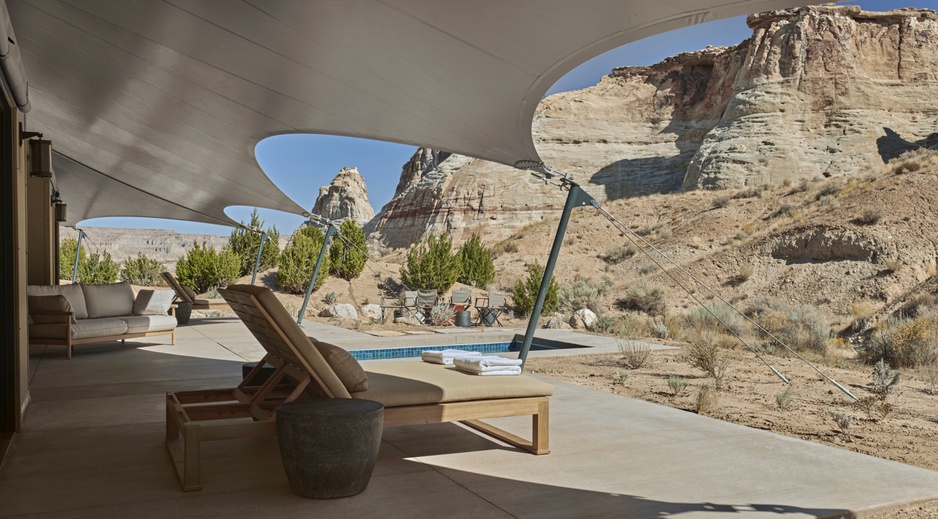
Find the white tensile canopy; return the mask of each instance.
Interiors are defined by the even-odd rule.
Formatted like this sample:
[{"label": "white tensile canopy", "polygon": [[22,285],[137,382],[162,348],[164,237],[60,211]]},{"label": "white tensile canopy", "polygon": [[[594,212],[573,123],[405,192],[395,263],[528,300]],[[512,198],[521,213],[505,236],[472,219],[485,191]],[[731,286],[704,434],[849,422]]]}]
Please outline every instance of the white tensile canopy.
[{"label": "white tensile canopy", "polygon": [[234,225],[223,209],[235,205],[256,206],[302,214],[304,210],[278,189],[259,168],[252,154],[257,141],[274,134],[300,132],[338,134],[425,146],[512,165],[521,160],[539,161],[530,130],[535,108],[551,85],[579,64],[603,52],[653,34],[726,17],[817,2],[782,0],[53,0],[6,0],[14,38],[28,81],[27,130],[40,132],[54,143],[56,186],[69,207],[69,224],[98,216],[147,216]]}]

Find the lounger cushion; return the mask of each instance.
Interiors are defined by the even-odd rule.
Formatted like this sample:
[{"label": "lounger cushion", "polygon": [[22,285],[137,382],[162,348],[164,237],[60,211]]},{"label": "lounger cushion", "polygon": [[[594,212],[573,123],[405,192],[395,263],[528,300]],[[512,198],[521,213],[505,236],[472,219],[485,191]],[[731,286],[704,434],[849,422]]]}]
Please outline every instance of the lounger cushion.
[{"label": "lounger cushion", "polygon": [[197,300],[196,295],[192,289],[188,287],[184,286],[181,286],[182,290],[184,291],[186,295],[191,301],[196,302]]},{"label": "lounger cushion", "polygon": [[28,285],[27,290],[27,296],[63,295],[67,298],[74,314],[75,319],[83,319],[88,318],[88,312],[83,291],[80,285],[76,284],[70,285],[56,285],[52,286],[38,285]]},{"label": "lounger cushion", "polygon": [[134,302],[133,315],[137,316],[152,315],[168,315],[175,293],[173,290],[165,289],[144,289],[139,291]]},{"label": "lounger cushion", "polygon": [[366,364],[369,383],[368,391],[354,392],[351,397],[379,401],[387,407],[391,407],[465,401],[547,396],[553,394],[553,388],[550,384],[525,375],[511,376],[481,376],[466,374],[449,367],[423,362],[417,359],[371,361]]},{"label": "lounger cushion", "polygon": [[120,318],[127,323],[127,333],[140,333],[162,331],[171,331],[176,327],[177,323],[176,316],[162,315],[124,316]]},{"label": "lounger cushion", "polygon": [[349,392],[351,393],[368,390],[368,377],[364,370],[355,358],[347,351],[337,346],[322,342],[316,341],[311,338],[310,339]]},{"label": "lounger cushion", "polygon": [[[44,314],[41,312],[72,312],[72,308],[68,300],[64,295],[58,294],[59,295],[35,296],[28,296],[28,311],[33,323],[43,324],[50,323],[59,323],[64,324],[67,316],[58,314]],[[73,323],[77,322],[72,314],[71,319]]]},{"label": "lounger cushion", "polygon": [[134,305],[134,297],[132,289],[127,281],[111,284],[91,285],[82,283],[81,288],[84,294],[88,316],[91,319],[133,315]]}]

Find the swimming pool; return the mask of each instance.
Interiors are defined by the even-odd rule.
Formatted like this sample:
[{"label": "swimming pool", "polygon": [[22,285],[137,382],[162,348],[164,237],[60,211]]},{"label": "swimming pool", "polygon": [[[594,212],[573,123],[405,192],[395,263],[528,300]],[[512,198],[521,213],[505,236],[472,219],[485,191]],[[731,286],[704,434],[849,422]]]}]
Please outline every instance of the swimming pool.
[{"label": "swimming pool", "polygon": [[[408,358],[420,357],[423,351],[432,350],[457,349],[467,351],[475,351],[485,354],[516,352],[520,351],[522,343],[521,339],[508,342],[501,342],[449,345],[439,345],[411,347],[372,349],[349,350],[350,354],[359,361]],[[532,344],[531,350],[543,350],[577,348],[587,348],[588,346],[545,340],[541,340],[537,343]]]}]

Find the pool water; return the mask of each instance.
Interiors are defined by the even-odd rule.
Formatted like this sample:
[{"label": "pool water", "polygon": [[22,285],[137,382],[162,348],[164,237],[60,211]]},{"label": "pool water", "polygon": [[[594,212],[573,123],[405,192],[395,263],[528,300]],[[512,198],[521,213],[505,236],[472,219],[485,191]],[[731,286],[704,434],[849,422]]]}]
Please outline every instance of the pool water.
[{"label": "pool water", "polygon": [[[489,354],[513,352],[520,352],[522,341],[516,340],[509,342],[481,343],[475,344],[443,345],[412,347],[375,349],[349,350],[350,354],[359,361],[368,360],[394,359],[420,357],[423,351],[430,350],[456,349],[466,351],[474,351],[484,354]],[[545,341],[541,343],[533,343],[530,350],[541,350],[575,348],[583,348],[587,346],[551,341]]]}]

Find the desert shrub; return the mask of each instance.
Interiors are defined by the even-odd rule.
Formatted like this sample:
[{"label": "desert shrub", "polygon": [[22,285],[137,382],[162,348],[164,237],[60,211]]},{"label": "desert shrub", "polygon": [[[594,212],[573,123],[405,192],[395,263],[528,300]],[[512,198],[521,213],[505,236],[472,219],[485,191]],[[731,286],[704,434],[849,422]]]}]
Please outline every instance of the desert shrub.
[{"label": "desert shrub", "polygon": [[[290,242],[281,255],[279,268],[276,278],[279,288],[285,292],[297,294],[304,294],[308,288],[325,236],[322,231],[311,225],[306,225],[297,230]],[[329,274],[331,266],[330,256],[325,254],[314,286],[314,290],[320,288],[327,278]]]},{"label": "desert shrub", "polygon": [[923,379],[926,385],[925,392],[931,395],[938,395],[938,367],[931,366],[924,369],[923,374]]},{"label": "desert shrub", "polygon": [[719,370],[720,358],[722,357],[718,343],[716,334],[706,330],[696,334],[691,338],[690,343],[686,350],[685,355],[688,364],[705,372],[710,376],[715,376]]},{"label": "desert shrub", "polygon": [[589,279],[578,276],[569,284],[565,284],[561,285],[558,291],[558,307],[561,312],[567,313],[571,313],[584,308],[587,308],[598,314],[606,286],[601,282],[595,282]]},{"label": "desert shrub", "polygon": [[[239,277],[253,272],[262,235],[242,227],[232,230],[227,247],[239,260]],[[267,229],[267,239],[264,244],[261,260],[258,268],[260,271],[277,267],[280,253],[279,239],[280,235],[275,226]],[[256,207],[251,214],[251,219],[247,227],[259,230],[264,228],[264,221],[260,219]],[[245,225],[242,220],[241,225]]]},{"label": "desert shrub", "polygon": [[96,252],[92,253],[88,256],[87,261],[80,260],[78,273],[79,281],[89,284],[101,284],[112,283],[117,280],[119,271],[119,265],[112,260],[110,253],[104,251],[100,253]]},{"label": "desert shrub", "polygon": [[638,313],[628,312],[616,318],[613,328],[613,333],[619,337],[630,338],[644,337],[649,335],[649,324],[647,318]]},{"label": "desert shrub", "polygon": [[[788,305],[772,299],[763,298],[758,300],[747,312],[749,316],[771,334],[796,351],[812,351],[822,355],[826,354],[828,341],[831,332],[829,324],[818,309],[804,305]],[[765,333],[759,330],[760,336],[764,339],[769,337]]]},{"label": "desert shrub", "polygon": [[855,220],[855,222],[861,225],[871,225],[875,224],[881,220],[882,216],[882,210],[877,208],[866,208]]},{"label": "desert shrub", "polygon": [[722,195],[717,197],[713,201],[713,208],[723,208],[728,206],[732,197],[728,195]]},{"label": "desert shrub", "polygon": [[353,220],[346,220],[339,226],[339,236],[333,238],[329,251],[330,265],[330,272],[337,277],[350,281],[359,277],[365,268],[368,257],[368,249],[364,232]]},{"label": "desert shrub", "polygon": [[608,249],[601,257],[606,262],[612,265],[616,265],[621,263],[634,256],[637,252],[636,246],[631,243],[624,244],[617,244]]},{"label": "desert shrub", "polygon": [[671,331],[669,327],[666,323],[660,322],[654,322],[651,327],[651,336],[660,339],[667,339],[671,338]]},{"label": "desert shrub", "polygon": [[862,359],[866,362],[872,364],[881,360],[892,366],[903,368],[914,368],[922,366],[932,366],[938,364],[938,320],[934,314],[927,313],[913,318],[899,319],[891,319],[867,339],[860,351]]},{"label": "desert shrub", "polygon": [[[512,291],[515,311],[520,314],[529,314],[533,309],[544,273],[545,268],[536,262],[527,266],[528,276],[518,281]],[[549,282],[547,291],[543,305],[542,314],[548,314],[552,313],[557,309],[559,297],[558,295],[559,289],[557,282],[552,276]]]},{"label": "desert shrub", "polygon": [[765,188],[764,186],[753,186],[747,188],[741,189],[732,194],[730,198],[736,199],[757,198],[761,197]]},{"label": "desert shrub", "polygon": [[161,278],[162,267],[158,261],[150,258],[142,253],[138,253],[136,258],[128,257],[123,263],[120,275],[121,279],[128,282],[133,285],[146,286],[160,286],[164,284],[162,277]]},{"label": "desert shrub", "polygon": [[601,315],[597,317],[595,325],[595,329],[598,333],[605,334],[609,334],[614,333],[615,325],[617,321],[615,317],[608,315]]},{"label": "desert shrub", "polygon": [[[71,280],[74,272],[74,267],[77,248],[77,239],[73,238],[65,238],[61,240],[59,248],[59,279]],[[82,250],[82,256],[85,260],[86,254]]]},{"label": "desert shrub", "polygon": [[336,303],[337,299],[337,294],[334,292],[329,292],[323,296],[322,301],[325,305],[332,305]]},{"label": "desert shrub", "polygon": [[652,351],[648,346],[640,342],[627,339],[618,339],[617,344],[621,356],[620,360],[625,367],[632,370],[641,368],[649,361]]},{"label": "desert shrub", "polygon": [[706,384],[701,386],[697,395],[694,409],[696,413],[702,415],[707,414],[715,410],[718,404],[718,397],[716,389],[713,386]]},{"label": "desert shrub", "polygon": [[724,303],[718,303],[716,304],[697,308],[685,316],[686,328],[692,330],[709,330],[715,332],[727,332],[731,334],[736,335],[743,333],[746,328],[745,319],[738,312],[728,305]]},{"label": "desert shrub", "polygon": [[821,188],[815,196],[815,201],[820,201],[822,198],[835,195],[841,191],[841,187],[833,184],[827,184]]},{"label": "desert shrub", "polygon": [[828,412],[835,424],[837,432],[842,436],[845,441],[851,441],[852,437],[852,431],[853,417],[846,412],[830,408],[829,407]]},{"label": "desert shrub", "polygon": [[454,308],[448,304],[444,303],[439,303],[431,308],[429,318],[429,323],[434,326],[443,326],[451,324],[455,313]]},{"label": "desert shrub", "polygon": [[240,275],[240,258],[226,248],[218,251],[214,248],[207,247],[204,243],[200,245],[196,243],[194,247],[188,251],[186,255],[177,262],[176,276],[182,285],[190,287],[197,293],[203,293],[215,288],[226,286],[237,279]]},{"label": "desert shrub", "polygon": [[648,282],[643,279],[629,288],[624,296],[615,301],[615,305],[618,309],[628,311],[638,311],[653,315],[664,315],[666,308],[663,289],[659,285]]},{"label": "desert shrub", "polygon": [[458,254],[459,258],[460,270],[457,280],[461,283],[484,289],[495,280],[495,271],[492,250],[483,246],[481,238],[478,234],[473,234],[459,249]]},{"label": "desert shrub", "polygon": [[776,402],[779,409],[784,411],[789,409],[793,400],[797,394],[795,389],[793,385],[788,385],[784,392],[775,395]]},{"label": "desert shrub", "polygon": [[737,280],[741,283],[746,281],[750,279],[754,272],[754,267],[748,263],[744,263],[739,266]]},{"label": "desert shrub", "polygon": [[447,234],[429,235],[424,241],[411,247],[401,271],[401,278],[404,284],[414,289],[435,289],[440,293],[446,293],[455,283],[460,272],[459,256],[452,249],[452,238]]},{"label": "desert shrub", "polygon": [[685,378],[677,375],[671,375],[668,379],[668,387],[674,397],[678,396],[683,393],[687,386],[687,382]]}]

